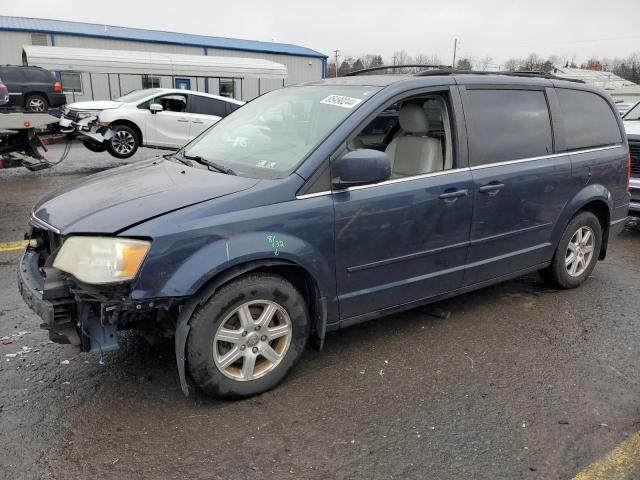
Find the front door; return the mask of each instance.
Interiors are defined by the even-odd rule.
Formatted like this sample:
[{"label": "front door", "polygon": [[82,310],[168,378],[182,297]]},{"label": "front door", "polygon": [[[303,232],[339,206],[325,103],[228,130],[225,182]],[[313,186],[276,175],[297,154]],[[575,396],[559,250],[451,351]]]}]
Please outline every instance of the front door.
[{"label": "front door", "polygon": [[369,141],[372,128],[366,127],[352,139],[352,149],[366,147],[384,150],[390,158],[392,178],[384,183],[351,188],[345,191],[334,191],[336,274],[341,319],[353,318],[371,312],[408,304],[455,290],[462,285],[472,213],[472,179],[470,171],[454,157],[451,110],[448,92],[437,92],[429,95],[410,97],[387,107],[372,120],[375,128],[395,115],[396,126],[375,141],[375,146]]},{"label": "front door", "polygon": [[147,111],[145,115],[146,121],[145,129],[146,133],[145,139],[145,144],[153,146],[179,148],[185,145],[190,140],[190,133],[191,115],[187,111],[188,94],[168,94],[154,98],[153,103],[158,103],[164,107],[162,111],[155,113]]},{"label": "front door", "polygon": [[[353,317],[368,312],[400,305],[455,290],[462,284],[472,210],[472,180],[469,170],[452,170],[443,174],[334,193],[336,259],[336,272],[341,318]],[[469,193],[458,197],[446,198],[446,194],[457,191]]]},{"label": "front door", "polygon": [[546,90],[498,89],[467,89],[462,94],[468,133],[469,161],[474,183],[473,191],[474,208],[465,285],[471,285],[508,275],[534,267],[544,262],[550,251],[552,230],[571,194],[571,163],[566,155],[554,154],[552,130]]}]

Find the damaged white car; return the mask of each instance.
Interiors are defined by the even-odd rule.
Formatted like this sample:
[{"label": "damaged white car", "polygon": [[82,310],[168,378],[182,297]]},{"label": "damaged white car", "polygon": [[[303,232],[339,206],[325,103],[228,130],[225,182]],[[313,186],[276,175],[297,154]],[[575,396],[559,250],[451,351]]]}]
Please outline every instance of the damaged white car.
[{"label": "damaged white car", "polygon": [[132,157],[140,146],[175,149],[180,148],[218,121],[245,103],[234,99],[189,90],[153,88],[132,92],[113,101],[89,101],[73,103],[65,107],[60,122],[62,132],[79,134],[87,148],[96,152],[108,151],[113,156],[121,159]]}]

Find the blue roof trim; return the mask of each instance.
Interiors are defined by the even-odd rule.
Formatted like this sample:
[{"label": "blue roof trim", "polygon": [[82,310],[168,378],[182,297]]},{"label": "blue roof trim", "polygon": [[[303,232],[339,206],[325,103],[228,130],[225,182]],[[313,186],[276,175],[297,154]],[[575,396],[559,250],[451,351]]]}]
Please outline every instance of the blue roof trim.
[{"label": "blue roof trim", "polygon": [[327,56],[317,51],[296,45],[221,37],[217,37],[171,32],[86,23],[33,18],[4,16],[0,16],[0,30],[24,31],[81,36],[87,36],[99,38],[182,45],[224,49],[322,58],[328,58]]}]

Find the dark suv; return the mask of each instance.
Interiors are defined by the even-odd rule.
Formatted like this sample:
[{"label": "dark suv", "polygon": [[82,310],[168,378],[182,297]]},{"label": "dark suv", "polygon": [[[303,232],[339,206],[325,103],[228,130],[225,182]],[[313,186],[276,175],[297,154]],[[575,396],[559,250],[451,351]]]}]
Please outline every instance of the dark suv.
[{"label": "dark suv", "polygon": [[177,152],[92,176],[45,197],[34,209],[26,238],[30,240],[19,266],[19,286],[24,299],[43,319],[52,339],[95,352],[118,348],[117,331],[128,328],[174,335],[179,375],[186,393],[185,371],[208,394],[230,397],[250,396],[275,386],[299,359],[310,337],[321,346],[327,332],[473,290],[537,270],[558,288],[576,288],[588,278],[599,259],[604,259],[611,236],[621,231],[629,208],[627,143],[613,102],[605,93],[581,84],[543,76],[466,74],[444,70],[416,76],[365,76],[330,79],[272,91],[237,110]]},{"label": "dark suv", "polygon": [[55,77],[53,73],[40,67],[26,66],[7,66],[0,66],[0,79],[8,88],[9,102],[3,106],[23,108],[33,112],[43,112],[51,108],[61,107],[66,104],[66,97],[62,92],[62,85]]}]

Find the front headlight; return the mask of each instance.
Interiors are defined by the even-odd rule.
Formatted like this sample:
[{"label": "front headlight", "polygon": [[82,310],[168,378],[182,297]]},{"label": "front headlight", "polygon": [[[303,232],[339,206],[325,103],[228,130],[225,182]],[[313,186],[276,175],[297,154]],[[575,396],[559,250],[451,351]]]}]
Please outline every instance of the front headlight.
[{"label": "front headlight", "polygon": [[150,247],[149,241],[120,238],[98,237],[84,237],[79,236],[68,238],[63,244],[54,261],[53,266],[72,275],[82,282],[90,284],[104,284],[121,282],[132,280],[136,275]]},{"label": "front headlight", "polygon": [[94,112],[89,111],[85,112],[79,112],[77,115],[77,119],[80,120],[91,117],[93,117],[97,116],[97,112]]}]

